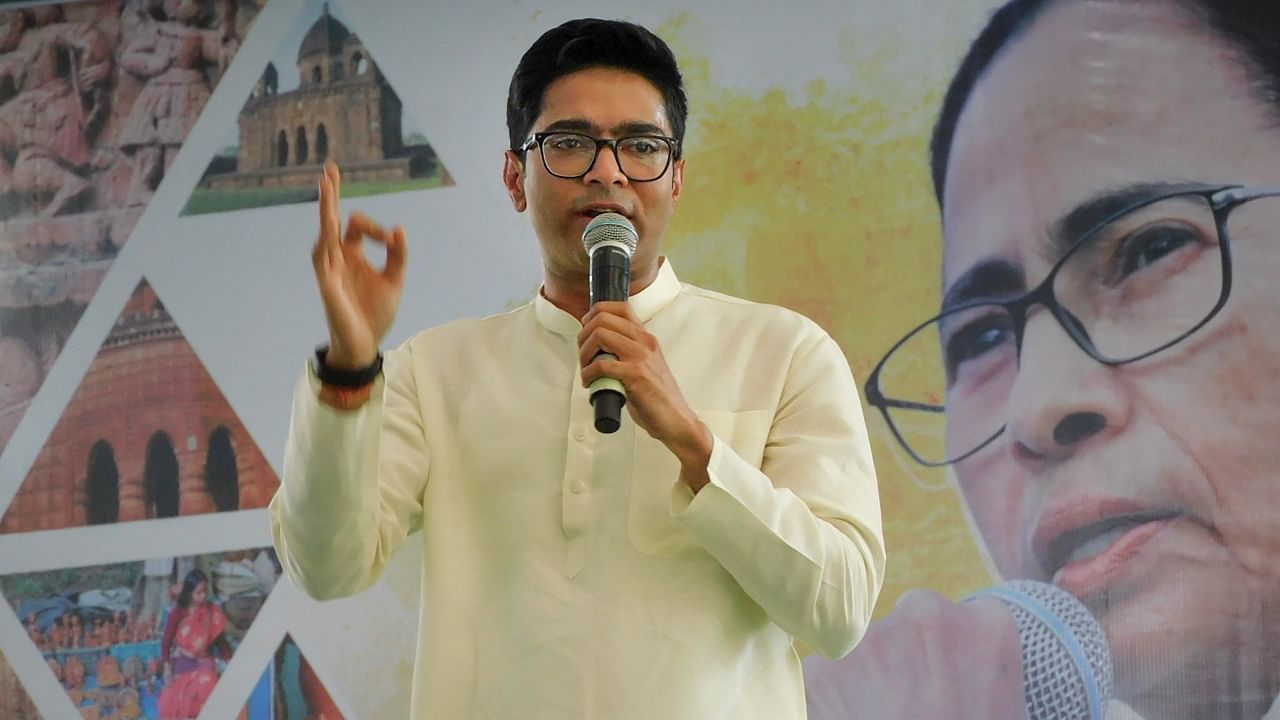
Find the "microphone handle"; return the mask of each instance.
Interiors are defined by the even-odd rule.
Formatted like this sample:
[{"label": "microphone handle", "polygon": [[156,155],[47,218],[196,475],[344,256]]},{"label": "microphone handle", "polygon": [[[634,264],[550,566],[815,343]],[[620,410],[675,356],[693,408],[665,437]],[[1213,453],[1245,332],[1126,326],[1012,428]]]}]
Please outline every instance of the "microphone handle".
[{"label": "microphone handle", "polygon": [[[603,301],[627,301],[629,294],[630,256],[621,248],[609,243],[603,243],[592,250],[590,261],[590,273],[589,294],[591,305]],[[615,432],[620,426],[622,409],[626,402],[624,386],[615,378],[601,377],[592,382],[588,388],[590,401],[594,409],[594,425],[597,431],[606,434]],[[596,357],[612,354],[601,352]]]}]

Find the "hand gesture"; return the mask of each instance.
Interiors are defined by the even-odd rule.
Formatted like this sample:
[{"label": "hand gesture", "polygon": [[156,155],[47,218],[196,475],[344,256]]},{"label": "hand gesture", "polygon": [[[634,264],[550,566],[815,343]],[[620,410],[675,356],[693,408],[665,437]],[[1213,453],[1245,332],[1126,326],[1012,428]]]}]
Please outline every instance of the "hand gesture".
[{"label": "hand gesture", "polygon": [[[603,376],[620,380],[627,391],[626,407],[635,424],[668,447],[686,469],[705,472],[713,442],[710,432],[687,403],[663,354],[656,337],[647,332],[627,302],[597,302],[583,318],[583,328],[578,336],[582,382],[584,386]],[[695,490],[702,485],[696,478],[689,478]],[[597,355],[602,351],[610,355]]]},{"label": "hand gesture", "polygon": [[[403,288],[407,249],[404,229],[398,225],[388,231],[360,212],[352,213],[342,234],[339,204],[340,175],[337,165],[329,161],[319,182],[320,233],[313,252],[313,263],[330,333],[330,347],[325,364],[342,369],[358,369],[372,364],[377,356],[379,344],[393,322]],[[382,243],[386,249],[386,263],[383,269],[374,268],[365,257],[364,242],[366,238]]]}]

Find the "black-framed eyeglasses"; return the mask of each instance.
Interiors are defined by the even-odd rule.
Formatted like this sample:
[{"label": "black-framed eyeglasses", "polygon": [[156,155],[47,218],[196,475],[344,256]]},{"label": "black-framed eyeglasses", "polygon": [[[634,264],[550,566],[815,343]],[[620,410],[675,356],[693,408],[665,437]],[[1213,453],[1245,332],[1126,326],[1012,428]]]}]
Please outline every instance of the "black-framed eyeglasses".
[{"label": "black-framed eyeglasses", "polygon": [[1258,203],[1253,201],[1280,196],[1280,188],[1193,184],[1173,186],[1117,210],[1070,243],[1044,279],[1032,290],[1009,297],[1007,288],[1023,287],[1022,279],[995,274],[969,299],[916,326],[887,352],[868,377],[864,392],[868,403],[881,411],[893,435],[918,464],[937,467],[965,460],[1004,433],[1008,398],[1019,370],[1028,315],[1036,304],[1044,307],[1079,348],[1100,364],[1117,366],[1142,360],[1181,342],[1209,322],[1228,301],[1232,280],[1230,242],[1272,235],[1280,202]]},{"label": "black-framed eyeglasses", "polygon": [[525,153],[534,146],[539,147],[544,166],[549,173],[559,178],[574,179],[585,176],[594,165],[602,148],[610,147],[622,173],[632,182],[652,182],[663,176],[674,158],[678,156],[679,142],[676,138],[658,135],[637,135],[614,139],[604,139],[573,132],[539,132],[531,135],[518,150]]}]

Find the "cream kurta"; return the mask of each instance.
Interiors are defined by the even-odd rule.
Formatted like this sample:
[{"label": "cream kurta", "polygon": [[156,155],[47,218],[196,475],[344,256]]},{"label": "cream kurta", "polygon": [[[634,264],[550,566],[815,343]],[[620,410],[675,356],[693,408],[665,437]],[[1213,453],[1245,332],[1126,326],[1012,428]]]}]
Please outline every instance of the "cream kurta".
[{"label": "cream kurta", "polygon": [[841,349],[817,325],[793,312],[681,285],[665,261],[655,283],[630,299],[635,312],[656,337],[685,397],[716,437],[707,484],[695,497],[678,479],[679,465],[669,451],[624,416],[621,430],[599,435],[579,373],[576,319],[541,298],[498,317],[454,322],[420,333],[390,354],[371,401],[355,412],[336,411],[317,401],[318,385],[307,371],[297,388],[282,483],[269,508],[275,543],[289,578],[318,599],[353,594],[373,583],[407,534],[420,529],[424,548],[423,599],[413,702],[413,718],[520,720],[786,720],[805,717],[799,650],[808,645],[831,657],[846,654],[864,633],[882,582],[885,560],[876,478],[857,391]]}]

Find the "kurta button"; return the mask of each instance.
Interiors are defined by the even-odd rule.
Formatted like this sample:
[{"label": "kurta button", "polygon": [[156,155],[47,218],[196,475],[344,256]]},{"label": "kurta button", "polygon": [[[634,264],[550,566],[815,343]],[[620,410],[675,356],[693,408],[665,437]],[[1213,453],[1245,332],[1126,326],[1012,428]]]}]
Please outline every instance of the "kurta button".
[{"label": "kurta button", "polygon": [[580,442],[585,441],[587,436],[586,431],[581,427],[577,427],[574,432],[574,438]]},{"label": "kurta button", "polygon": [[585,488],[583,483],[580,481],[576,481],[571,484],[570,489],[573,494],[578,494],[582,493]]}]

